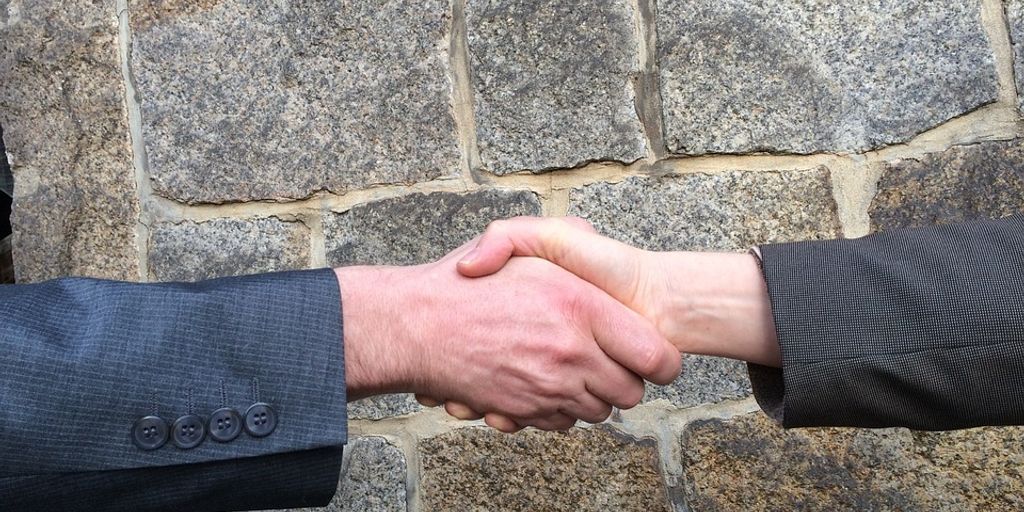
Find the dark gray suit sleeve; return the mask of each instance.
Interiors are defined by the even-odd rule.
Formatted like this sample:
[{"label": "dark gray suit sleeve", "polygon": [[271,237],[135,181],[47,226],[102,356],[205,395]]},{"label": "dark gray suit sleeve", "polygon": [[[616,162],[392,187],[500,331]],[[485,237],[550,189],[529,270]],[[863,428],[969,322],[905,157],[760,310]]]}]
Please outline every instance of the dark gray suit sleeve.
[{"label": "dark gray suit sleeve", "polygon": [[[340,294],[334,272],[326,269],[219,279],[191,284],[139,284],[72,278],[37,284],[0,287],[0,501],[6,510],[227,510],[324,505],[336,488],[347,427]],[[182,449],[170,441],[156,450],[142,450],[132,442],[132,425],[143,416],[158,416],[171,425],[177,418],[193,413],[207,423],[213,411],[227,406],[243,414],[253,403],[267,403],[276,413],[277,427],[264,438],[243,432],[230,442],[217,442],[208,435],[196,448]]]},{"label": "dark gray suit sleeve", "polygon": [[816,426],[905,427],[930,430],[956,429],[984,425],[1024,425],[1024,216],[1014,216],[998,220],[886,232],[860,239],[820,241],[762,246],[764,270],[783,358],[782,371],[751,366],[751,376],[758,401],[767,412],[778,411],[786,427]]}]

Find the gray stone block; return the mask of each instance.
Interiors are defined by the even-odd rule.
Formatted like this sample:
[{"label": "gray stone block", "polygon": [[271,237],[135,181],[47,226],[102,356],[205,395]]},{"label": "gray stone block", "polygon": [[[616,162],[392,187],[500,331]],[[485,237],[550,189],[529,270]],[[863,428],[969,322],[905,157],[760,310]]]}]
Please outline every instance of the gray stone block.
[{"label": "gray stone block", "polygon": [[324,189],[338,192],[383,183],[413,183],[457,174],[460,154],[452,114],[447,52],[451,12],[448,1],[393,2],[359,1],[291,2],[226,0],[197,2],[143,0],[130,2],[133,31],[132,67],[141,99],[144,138],[156,193],[185,202],[220,202],[257,199],[301,198]]},{"label": "gray stone block", "polygon": [[302,509],[311,512],[404,512],[407,508],[406,480],[407,476],[407,463],[401,450],[379,437],[363,437],[351,439],[345,450],[338,491],[328,506],[314,509]]},{"label": "gray stone block", "polygon": [[651,250],[745,250],[756,244],[811,239],[835,238],[840,235],[840,224],[831,189],[830,174],[825,168],[806,171],[730,171],[711,174],[685,174],[673,177],[657,178],[632,177],[617,184],[599,183],[571,190],[569,214],[585,217],[605,234],[630,244]]},{"label": "gray stone block", "polygon": [[478,142],[484,167],[500,175],[528,169],[536,172],[556,168],[574,167],[595,160],[635,161],[646,155],[643,131],[636,112],[632,80],[639,74],[638,41],[634,29],[636,15],[632,3],[625,0],[587,0],[572,2],[549,0],[469,0],[466,9]]},{"label": "gray stone block", "polygon": [[0,120],[16,184],[13,216],[15,269],[19,282],[25,283],[72,275],[139,281],[140,275],[135,230],[139,220],[139,205],[125,109],[125,93],[118,52],[118,27],[115,0],[71,0],[65,1],[29,0],[0,5]]},{"label": "gray stone block", "polygon": [[422,441],[419,448],[422,467],[420,488],[423,510],[509,510],[592,511],[622,510],[652,512],[670,510],[666,491],[661,474],[656,442],[650,439],[636,439],[604,426],[586,429],[573,429],[566,433],[541,432],[531,429],[509,436],[489,429],[466,428]]},{"label": "gray stone block", "polygon": [[658,55],[667,147],[670,151],[685,154],[762,151],[803,153],[860,151],[906,140],[919,133],[997,99],[998,88],[993,53],[981,23],[979,1],[937,2],[926,0],[856,0],[841,2],[753,0],[662,0],[658,2]]},{"label": "gray stone block", "polygon": [[347,403],[348,417],[351,419],[362,419],[377,420],[419,412],[422,408],[412,394],[391,394],[387,395],[378,395]]},{"label": "gray stone block", "polygon": [[481,233],[490,221],[521,215],[539,215],[541,211],[539,200],[534,193],[527,191],[511,191],[490,189],[466,194],[436,192],[429,194],[418,193],[364,204],[340,214],[328,213],[324,220],[328,261],[333,266],[368,264],[409,265],[434,261]]},{"label": "gray stone block", "polygon": [[1017,471],[1024,459],[1019,450],[1022,432],[1020,428],[984,428],[941,433],[911,431],[903,429],[795,429],[786,431],[760,413],[725,420],[702,421],[688,426],[682,435],[680,448],[684,487],[679,496],[686,510],[925,510],[934,511],[991,510],[1017,510],[1024,506],[1024,482]]},{"label": "gray stone block", "polygon": [[869,211],[874,231],[960,222],[985,218],[996,218],[1021,212],[1024,201],[1024,140],[1006,142],[991,142],[968,146],[959,146],[915,160],[904,160],[884,165],[883,173]]},{"label": "gray stone block", "polygon": [[300,222],[285,222],[275,218],[252,219],[217,219],[204,222],[183,221],[179,223],[160,223],[153,227],[151,234],[149,259],[151,279],[161,281],[195,281],[216,277],[308,268],[310,264],[309,230]]},{"label": "gray stone block", "polygon": [[682,373],[676,381],[666,386],[659,386],[648,383],[644,399],[645,403],[663,400],[678,408],[686,408],[749,396],[752,392],[745,363],[728,359],[714,357],[686,355],[683,359]]}]

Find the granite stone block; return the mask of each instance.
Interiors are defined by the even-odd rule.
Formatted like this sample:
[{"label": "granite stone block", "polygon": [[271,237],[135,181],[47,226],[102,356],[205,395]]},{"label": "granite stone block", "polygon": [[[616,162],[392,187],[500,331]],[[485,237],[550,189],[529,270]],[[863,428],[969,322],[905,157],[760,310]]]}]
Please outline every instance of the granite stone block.
[{"label": "granite stone block", "polygon": [[1019,449],[1023,435],[1020,428],[989,428],[940,433],[915,432],[904,429],[797,429],[785,431],[759,412],[729,420],[702,421],[690,425],[680,436],[685,500],[690,510],[909,510],[949,511],[972,510],[1016,510],[1024,506],[1024,482],[1020,469],[1024,456]]},{"label": "granite stone block", "polygon": [[347,406],[348,418],[353,419],[360,419],[377,420],[419,412],[422,408],[412,394],[389,394],[387,395],[378,395],[349,402]]},{"label": "granite stone block", "polygon": [[271,0],[234,0],[191,2],[159,0],[131,1],[133,34],[132,68],[141,100],[144,139],[156,193],[188,203],[301,198],[323,189],[338,192],[379,184],[419,182],[457,174],[460,154],[451,107],[451,84],[447,54],[451,9],[447,0],[413,2],[357,0],[279,2]]},{"label": "granite stone block", "polygon": [[252,219],[216,219],[204,222],[183,221],[178,223],[167,222],[154,225],[150,238],[149,268],[152,279],[158,281],[195,281],[217,277],[309,268],[310,264],[310,250],[309,231],[301,222],[285,222],[273,217]]},{"label": "granite stone block", "polygon": [[856,152],[900,142],[997,99],[998,87],[993,52],[981,22],[980,1],[936,2],[925,0],[856,0],[841,2],[752,0],[664,0],[658,1],[657,46],[666,139],[669,152],[690,154],[755,152]]},{"label": "granite stone block", "polygon": [[940,153],[928,155],[918,160],[905,160],[883,164],[883,173],[877,185],[877,191],[869,210],[873,230],[883,230],[960,222],[983,218],[996,218],[1021,212],[1024,207],[1024,140],[989,142],[968,146],[957,146]]},{"label": "granite stone block", "polygon": [[639,72],[639,46],[634,27],[636,16],[632,3],[625,0],[585,0],[573,2],[550,0],[468,0],[466,10],[478,143],[484,167],[500,175],[524,170],[539,171],[577,166],[591,161],[608,160],[631,162],[644,157],[646,152],[643,130],[636,112],[633,81]]},{"label": "granite stone block", "polygon": [[686,408],[715,403],[725,400],[742,398],[750,395],[752,391],[745,363],[728,359],[714,357],[686,355],[682,358],[682,374],[671,385],[663,386],[647,383],[643,402],[648,403],[663,400],[678,408]]},{"label": "granite stone block", "polygon": [[420,264],[434,261],[481,233],[491,221],[521,215],[540,215],[541,209],[538,197],[532,192],[489,189],[465,194],[438,192],[427,194],[418,193],[359,205],[344,213],[328,213],[324,220],[328,260],[332,266],[371,264],[403,265]]},{"label": "granite stone block", "polygon": [[547,433],[529,429],[512,436],[481,428],[466,428],[421,441],[419,448],[422,464],[420,488],[423,510],[456,510],[635,511],[670,511],[666,490],[661,475],[657,446],[654,440],[632,438],[605,426],[586,429],[574,429],[564,433]]},{"label": "granite stone block", "polygon": [[24,283],[71,275],[128,280],[140,280],[136,231],[139,220],[139,206],[125,106],[125,93],[118,51],[118,25],[115,0],[74,0],[62,1],[27,0],[0,4],[0,124],[16,185],[12,218],[15,273],[19,281]]},{"label": "granite stone block", "polygon": [[571,190],[569,214],[584,217],[604,234],[624,242],[650,250],[706,250],[743,251],[756,244],[799,240],[834,238],[840,235],[840,225],[828,170],[820,168],[804,171],[729,171],[710,174],[687,174],[658,178],[633,177],[616,184],[598,183]]},{"label": "granite stone block", "polygon": [[345,448],[340,480],[337,493],[328,506],[303,510],[311,512],[403,512],[407,509],[406,479],[407,475],[407,463],[401,450],[382,438],[376,437],[353,438]]}]

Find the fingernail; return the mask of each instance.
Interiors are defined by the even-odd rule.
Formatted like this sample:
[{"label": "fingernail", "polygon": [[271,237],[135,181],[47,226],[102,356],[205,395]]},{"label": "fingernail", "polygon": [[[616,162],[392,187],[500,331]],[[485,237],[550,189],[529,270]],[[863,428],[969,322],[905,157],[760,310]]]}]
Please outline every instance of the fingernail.
[{"label": "fingernail", "polygon": [[460,260],[460,264],[467,265],[472,263],[477,258],[479,251],[475,248],[468,253]]}]

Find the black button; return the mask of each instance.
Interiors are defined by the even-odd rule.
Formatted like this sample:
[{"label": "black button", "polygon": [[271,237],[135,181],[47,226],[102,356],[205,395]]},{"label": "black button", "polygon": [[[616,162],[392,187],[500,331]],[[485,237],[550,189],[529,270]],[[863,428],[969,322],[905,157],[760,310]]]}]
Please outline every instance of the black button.
[{"label": "black button", "polygon": [[135,422],[132,428],[132,439],[134,444],[139,448],[143,450],[155,450],[163,446],[166,442],[168,438],[168,427],[166,422],[162,418],[154,416],[147,416],[139,419]]},{"label": "black button", "polygon": [[272,433],[276,427],[277,422],[276,413],[270,405],[263,403],[256,403],[249,407],[245,415],[245,429],[252,437],[264,437]]},{"label": "black button", "polygon": [[239,435],[243,428],[243,424],[241,416],[238,411],[232,408],[220,408],[211,415],[208,428],[211,438],[219,442],[228,442],[233,440]]},{"label": "black button", "polygon": [[203,420],[199,416],[190,414],[181,417],[176,420],[172,426],[171,431],[171,436],[173,444],[179,448],[184,449],[191,449],[201,444],[205,437],[205,428]]}]

